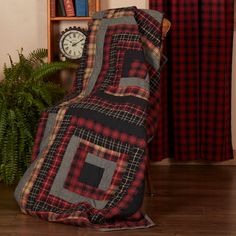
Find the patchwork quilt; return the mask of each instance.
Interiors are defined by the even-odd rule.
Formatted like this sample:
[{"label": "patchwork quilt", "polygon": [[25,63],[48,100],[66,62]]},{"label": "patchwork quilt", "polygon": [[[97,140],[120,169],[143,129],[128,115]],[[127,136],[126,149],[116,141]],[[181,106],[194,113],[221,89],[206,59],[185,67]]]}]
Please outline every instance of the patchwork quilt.
[{"label": "patchwork quilt", "polygon": [[161,55],[160,51],[162,43],[161,32],[163,15],[159,12],[150,10],[142,10],[135,7],[105,10],[95,14],[88,30],[87,40],[83,54],[83,58],[71,91],[62,101],[42,113],[34,145],[32,163],[20,181],[15,191],[15,197],[23,213],[38,217],[53,222],[61,222],[80,226],[85,225],[102,230],[109,230],[150,227],[154,224],[150,218],[141,211],[144,192],[144,184],[145,166],[147,158],[147,144],[153,134],[156,123],[154,114],[158,107],[158,95],[160,64]]}]

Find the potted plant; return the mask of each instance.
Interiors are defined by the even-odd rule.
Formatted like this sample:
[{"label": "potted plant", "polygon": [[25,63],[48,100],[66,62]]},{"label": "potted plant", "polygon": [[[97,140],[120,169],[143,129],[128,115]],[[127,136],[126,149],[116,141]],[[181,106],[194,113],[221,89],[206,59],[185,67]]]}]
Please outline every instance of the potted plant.
[{"label": "potted plant", "polygon": [[52,105],[63,97],[64,91],[60,85],[48,80],[51,75],[61,70],[68,69],[76,69],[78,65],[68,62],[56,62],[48,63],[44,61],[47,56],[47,49],[38,49],[31,52],[27,57],[23,55],[23,50],[21,49],[18,53],[19,58],[18,62],[13,62],[12,58],[9,54],[10,66],[4,65],[4,74],[5,78],[0,82],[0,180],[8,184],[13,184],[21,177],[30,162],[33,143],[40,114],[44,109]]}]

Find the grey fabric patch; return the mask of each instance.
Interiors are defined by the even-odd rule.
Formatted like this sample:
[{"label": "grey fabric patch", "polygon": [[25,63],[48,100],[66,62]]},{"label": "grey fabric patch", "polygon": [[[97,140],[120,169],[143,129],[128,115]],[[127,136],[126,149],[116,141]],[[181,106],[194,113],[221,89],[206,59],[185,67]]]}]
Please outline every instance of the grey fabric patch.
[{"label": "grey fabric patch", "polygon": [[147,90],[149,89],[149,83],[146,79],[144,80],[143,78],[133,77],[128,77],[124,78],[121,78],[119,82],[119,86],[122,87],[133,86],[137,86]]},{"label": "grey fabric patch", "polygon": [[154,20],[157,20],[160,24],[162,22],[163,16],[164,14],[158,11],[154,10],[146,9],[142,9],[142,10],[154,18],[156,19]]},{"label": "grey fabric patch", "polygon": [[80,138],[76,136],[72,136],[72,137],[68,145],[61,164],[50,191],[50,194],[62,199],[71,203],[76,204],[80,202],[86,202],[90,204],[95,208],[97,209],[101,209],[105,206],[108,201],[103,201],[91,199],[90,198],[79,195],[64,188],[64,184],[72,162],[77,150],[80,140]]},{"label": "grey fabric patch", "polygon": [[116,168],[116,163],[112,161],[101,158],[94,155],[90,153],[88,153],[86,158],[85,162],[92,164],[99,167],[104,168],[104,172],[102,178],[98,187],[100,189],[106,191],[109,187]]},{"label": "grey fabric patch", "polygon": [[39,153],[37,157],[30,165],[19,182],[15,190],[14,195],[15,198],[19,205],[20,205],[20,200],[22,192],[23,189],[26,183],[30,180],[31,174],[33,171],[37,161],[38,160],[41,158],[44,148],[48,145],[50,135],[55,123],[56,119],[56,114],[54,113],[49,113],[46,125],[42,139],[39,149]]},{"label": "grey fabric patch", "polygon": [[56,120],[56,118],[57,114],[55,113],[49,113],[46,125],[43,136],[42,140],[40,144],[39,151],[39,156],[40,156],[43,150],[47,145],[49,142],[49,138],[51,134],[52,128],[53,130]]},{"label": "grey fabric patch", "polygon": [[91,92],[95,84],[100,72],[102,67],[103,57],[103,49],[105,36],[108,26],[112,25],[112,26],[120,24],[129,24],[127,25],[133,24],[137,24],[133,16],[126,16],[126,17],[111,19],[103,19],[96,35],[97,35],[96,42],[96,46],[95,61],[93,70],[90,79],[89,77],[88,85],[85,91],[85,96],[88,96]]},{"label": "grey fabric patch", "polygon": [[33,161],[28,168],[21,179],[20,180],[14,192],[14,196],[19,205],[20,205],[20,202],[22,191],[25,185],[29,180],[31,176],[31,174],[33,171],[37,161],[39,159],[39,155],[38,158]]}]

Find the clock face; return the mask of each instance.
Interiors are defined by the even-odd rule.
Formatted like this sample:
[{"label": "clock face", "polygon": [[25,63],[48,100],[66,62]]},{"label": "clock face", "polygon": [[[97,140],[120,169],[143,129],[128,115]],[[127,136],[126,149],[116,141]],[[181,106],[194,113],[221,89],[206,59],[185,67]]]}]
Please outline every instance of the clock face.
[{"label": "clock face", "polygon": [[64,32],[61,37],[59,43],[60,50],[61,52],[66,58],[76,60],[76,59],[80,59],[82,56],[84,46],[86,38],[86,36],[84,33],[77,29],[69,29]]}]

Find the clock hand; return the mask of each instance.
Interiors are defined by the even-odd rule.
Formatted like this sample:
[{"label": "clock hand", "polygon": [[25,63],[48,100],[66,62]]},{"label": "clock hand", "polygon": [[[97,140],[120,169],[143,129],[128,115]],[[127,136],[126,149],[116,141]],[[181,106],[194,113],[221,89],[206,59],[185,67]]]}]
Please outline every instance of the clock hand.
[{"label": "clock hand", "polygon": [[77,42],[72,44],[72,46],[75,46],[82,41],[84,40],[82,38],[81,40]]}]

